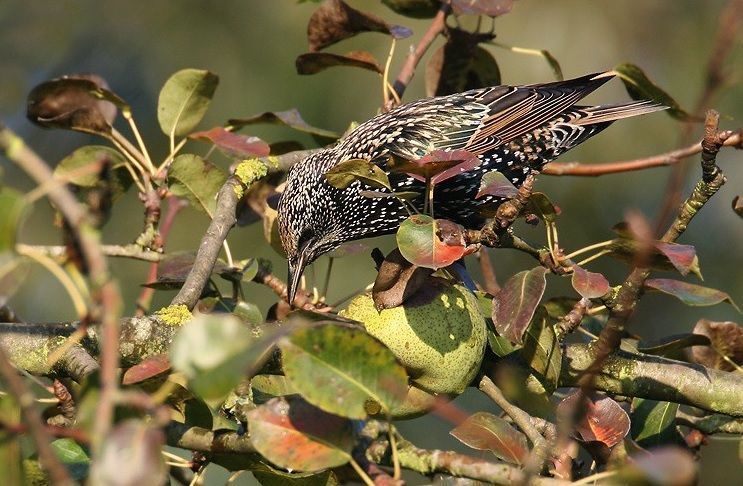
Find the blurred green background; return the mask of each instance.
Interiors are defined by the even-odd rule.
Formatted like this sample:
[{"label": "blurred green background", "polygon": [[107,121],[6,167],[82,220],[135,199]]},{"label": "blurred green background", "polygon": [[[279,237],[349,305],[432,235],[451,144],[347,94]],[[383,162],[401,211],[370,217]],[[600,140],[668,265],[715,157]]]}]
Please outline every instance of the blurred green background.
[{"label": "blurred green background", "polygon": [[[299,109],[310,124],[342,132],[352,120],[362,121],[375,115],[382,101],[378,75],[357,69],[334,68],[310,77],[295,74],[294,57],[306,51],[306,23],[316,5],[288,0],[157,1],[89,0],[36,1],[2,0],[0,4],[0,117],[52,165],[79,146],[101,142],[87,135],[39,129],[25,120],[25,96],[35,84],[67,73],[95,72],[107,79],[112,89],[130,103],[152,157],[161,161],[167,152],[167,141],[156,121],[156,101],[161,84],[175,71],[187,67],[210,69],[222,78],[215,98],[201,126],[206,129],[231,119],[269,110]],[[685,108],[693,107],[703,86],[708,56],[713,46],[723,0],[518,0],[512,12],[494,21],[499,43],[549,50],[558,59],[567,78],[606,69],[625,61],[638,64]],[[633,208],[652,218],[657,215],[670,170],[662,168],[599,178],[541,177],[537,185],[563,209],[559,222],[561,245],[570,250],[613,237],[609,228]],[[706,285],[726,291],[743,303],[743,224],[730,208],[731,199],[743,188],[741,153],[726,149],[718,158],[729,182],[704,209],[681,240],[696,245]],[[647,156],[677,147],[681,125],[662,113],[618,123],[561,159],[600,162]],[[632,323],[632,331],[648,339],[691,330],[699,318],[740,321],[740,317],[729,305],[692,309],[662,295],[646,295]],[[24,320],[39,322],[73,319],[74,312],[61,286],[43,270],[35,269],[10,303]],[[712,102],[723,115],[723,128],[739,127],[743,118],[743,49],[739,38],[725,64],[731,81]],[[713,438],[703,453],[703,484],[723,484],[743,474],[734,439]],[[327,301],[332,302],[369,283],[375,275],[369,252],[336,261]],[[488,46],[499,62],[505,84],[545,82],[554,78],[544,60]],[[133,190],[117,206],[103,233],[106,243],[129,243],[141,230],[141,207]],[[283,278],[284,261],[264,243],[260,224],[233,231],[229,240],[236,258],[259,256],[271,258]],[[429,22],[398,16],[377,1],[350,0],[349,4],[413,29],[413,37],[400,41],[391,71],[396,74],[409,48],[419,39]],[[448,436],[449,424],[432,416],[400,425],[404,434],[422,446],[444,448],[458,446]],[[167,251],[195,249],[208,221],[201,213],[188,209],[180,214],[168,241]],[[20,240],[27,244],[60,244],[48,203],[40,201],[22,229]],[[149,268],[146,263],[112,260],[113,271],[120,281],[129,314]],[[370,32],[329,48],[333,53],[364,49],[385,60],[389,47],[388,37]],[[499,281],[534,264],[526,258],[508,249],[493,253]],[[280,127],[256,127],[246,132],[271,142],[294,139],[310,145],[312,140]],[[28,190],[33,184],[2,158],[2,183]],[[598,260],[590,269],[604,272],[615,285],[625,276],[626,267],[611,260]],[[628,99],[620,83],[616,80],[591,97],[590,101],[609,102]],[[248,284],[247,293],[264,311],[274,300],[272,293],[257,285]],[[404,95],[407,101],[424,96],[423,66]],[[491,407],[472,391],[456,402],[463,407]],[[568,291],[565,282],[551,276],[547,288],[552,296]],[[542,227],[520,229],[521,235],[537,243],[543,240]],[[158,292],[153,309],[167,304],[173,294]],[[694,167],[685,183],[685,194],[691,188],[698,174]],[[368,242],[388,251],[392,238]],[[313,265],[318,278],[324,274],[326,258]],[[195,142],[191,150],[203,155],[209,147]],[[207,475],[218,483],[223,474],[215,469]]]}]

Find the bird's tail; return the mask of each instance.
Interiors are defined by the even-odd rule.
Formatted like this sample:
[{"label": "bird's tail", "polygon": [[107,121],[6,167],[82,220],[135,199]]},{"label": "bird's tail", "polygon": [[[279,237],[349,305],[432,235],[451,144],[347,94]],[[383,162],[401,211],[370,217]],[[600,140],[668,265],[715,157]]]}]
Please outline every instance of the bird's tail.
[{"label": "bird's tail", "polygon": [[570,111],[571,123],[578,125],[592,125],[609,122],[621,119],[645,114],[667,109],[670,107],[649,100],[636,102],[593,106],[574,106]]}]

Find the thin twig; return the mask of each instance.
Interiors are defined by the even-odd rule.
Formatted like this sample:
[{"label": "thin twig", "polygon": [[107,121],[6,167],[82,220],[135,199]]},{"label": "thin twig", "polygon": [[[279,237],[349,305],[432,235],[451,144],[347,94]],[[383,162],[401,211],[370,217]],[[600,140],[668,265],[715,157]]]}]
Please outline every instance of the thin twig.
[{"label": "thin twig", "polygon": [[[136,245],[101,245],[101,250],[105,256],[112,257],[128,258],[148,262],[159,262],[166,255],[154,251],[144,250]],[[65,246],[59,245],[31,245],[18,243],[16,246],[16,252],[23,254],[27,252],[35,252],[55,259],[62,260],[67,260],[67,251]]]}]

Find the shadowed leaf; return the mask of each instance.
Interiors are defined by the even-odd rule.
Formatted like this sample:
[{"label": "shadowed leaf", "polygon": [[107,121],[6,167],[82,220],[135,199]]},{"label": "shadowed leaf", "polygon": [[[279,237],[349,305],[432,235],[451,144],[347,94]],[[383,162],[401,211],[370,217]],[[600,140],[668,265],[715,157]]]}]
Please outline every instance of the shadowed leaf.
[{"label": "shadowed leaf", "polygon": [[[96,460],[92,464],[90,477],[87,482],[91,484],[102,484],[153,485],[164,484],[167,480],[167,469],[164,457],[161,452],[165,441],[162,431],[147,424],[142,421],[129,419],[116,425],[102,442]],[[122,459],[128,464],[137,467],[121,467]]]},{"label": "shadowed leaf", "polygon": [[525,330],[531,321],[544,293],[546,285],[546,274],[547,270],[543,267],[537,267],[531,270],[520,272],[508,279],[498,292],[493,299],[493,309],[492,318],[495,328],[500,336],[505,337],[513,343],[522,343],[522,338]]},{"label": "shadowed leaf", "polygon": [[742,218],[743,218],[743,197],[742,197],[738,195],[733,198],[731,205],[733,210],[736,214]]},{"label": "shadowed leaf", "polygon": [[479,158],[474,154],[465,150],[434,150],[418,160],[391,160],[390,165],[392,172],[404,172],[417,179],[425,182],[429,177],[433,183],[438,183],[443,182],[462,173],[473,169],[480,164]]},{"label": "shadowed leaf", "polygon": [[348,462],[354,441],[351,420],[329,414],[311,405],[298,396],[274,398],[247,413],[250,425],[251,441],[261,455],[278,466],[292,470],[305,471],[315,471],[339,466]]},{"label": "shadowed leaf", "polygon": [[661,356],[668,356],[680,350],[690,347],[704,346],[710,344],[710,339],[704,333],[700,333],[695,329],[694,333],[687,333],[668,336],[650,342],[640,341],[637,346],[637,350],[642,353]]},{"label": "shadowed leaf", "polygon": [[130,385],[142,382],[154,377],[170,371],[171,367],[167,354],[158,354],[147,358],[141,362],[127,369],[124,373],[122,380],[122,385]]},{"label": "shadowed leaf", "polygon": [[192,132],[201,120],[206,112],[219,82],[218,76],[206,70],[192,69],[184,69],[173,74],[164,84],[159,95],[157,113],[159,123],[162,131],[169,136],[182,136]]},{"label": "shadowed leaf", "polygon": [[299,55],[295,61],[295,66],[298,74],[303,75],[310,75],[318,73],[332,67],[341,66],[362,68],[374,72],[381,74],[383,71],[372,54],[366,51],[353,51],[342,55],[324,52],[312,52]]},{"label": "shadowed leaf", "polygon": [[169,190],[176,196],[186,197],[195,209],[205,212],[211,218],[216,207],[216,195],[227,179],[227,174],[218,167],[196,155],[190,154],[181,154],[174,159],[168,171]]},{"label": "shadowed leaf", "polygon": [[27,116],[30,121],[45,128],[55,128],[68,129],[110,137],[112,129],[111,125],[116,117],[116,105],[113,101],[119,102],[123,106],[127,106],[118,96],[108,90],[108,86],[104,79],[94,74],[82,74],[65,76],[45,82],[32,89],[27,98]]},{"label": "shadowed leaf", "polygon": [[536,374],[548,393],[552,393],[557,386],[562,362],[562,349],[554,329],[549,321],[545,307],[539,307],[524,335],[522,354],[524,359]]},{"label": "shadowed leaf", "polygon": [[427,63],[425,72],[426,92],[427,96],[441,96],[489,86],[501,85],[501,75],[497,62],[490,52],[477,44],[489,41],[495,36],[489,33],[474,33],[454,28],[449,28],[447,42],[436,51]]},{"label": "shadowed leaf", "polygon": [[529,202],[530,209],[545,222],[554,222],[560,213],[560,209],[543,193],[539,192],[535,192],[530,195],[528,200]]},{"label": "shadowed leaf", "polygon": [[662,402],[639,398],[635,398],[632,403],[632,422],[631,433],[634,440],[643,447],[658,446],[675,442],[681,439],[676,427],[676,414],[680,404],[668,402]]},{"label": "shadowed leaf", "polygon": [[478,199],[486,195],[505,198],[513,198],[518,193],[518,189],[508,179],[502,172],[494,171],[490,171],[483,175],[481,182],[479,191],[475,198]]},{"label": "shadowed leaf", "polygon": [[431,18],[435,16],[441,6],[440,0],[382,0],[382,3],[397,13],[408,17],[417,18]]},{"label": "shadowed leaf", "polygon": [[[163,290],[180,288],[184,283],[194,263],[195,257],[195,252],[168,252],[158,264],[156,280],[144,285],[148,287]],[[215,265],[214,272],[220,272],[227,268],[224,262],[218,260]]]},{"label": "shadowed leaf", "polygon": [[372,290],[372,298],[378,310],[399,306],[416,293],[423,285],[432,273],[433,269],[421,267],[412,264],[403,257],[398,248],[387,255],[380,268]]},{"label": "shadowed leaf", "polygon": [[215,127],[207,131],[195,132],[190,134],[189,138],[209,141],[215,145],[228,156],[240,158],[259,157],[264,157],[269,155],[271,148],[267,143],[258,138],[236,134],[221,127]]},{"label": "shadowed leaf", "polygon": [[486,15],[491,17],[495,17],[506,14],[512,9],[514,0],[452,0],[452,4],[453,12],[457,15],[467,14],[480,15]]},{"label": "shadowed leaf", "polygon": [[646,484],[676,486],[697,484],[697,465],[694,458],[690,452],[680,447],[670,446],[647,451],[633,455],[631,460],[624,467],[620,468],[616,477],[617,484]]},{"label": "shadowed leaf", "polygon": [[18,230],[28,211],[29,207],[22,193],[14,189],[7,187],[2,187],[0,190],[0,253],[7,251],[15,251],[16,238]]},{"label": "shadowed leaf", "polygon": [[330,413],[357,419],[364,419],[367,415],[367,403],[371,400],[388,412],[402,404],[407,393],[407,374],[390,350],[363,330],[331,324],[301,328],[282,339],[279,344],[282,353],[283,369],[288,380],[309,402]]},{"label": "shadowed leaf", "polygon": [[411,263],[420,267],[436,269],[448,266],[463,257],[469,250],[464,241],[464,229],[460,226],[446,220],[436,220],[426,215],[416,214],[406,219],[399,227],[396,237],[398,246],[403,257]]},{"label": "shadowed leaf", "polygon": [[80,147],[59,162],[54,171],[54,176],[81,188],[93,188],[105,186],[110,192],[113,201],[125,193],[133,183],[132,177],[125,166],[128,162],[119,151],[105,146],[93,146]]},{"label": "shadowed leaf", "polygon": [[492,414],[484,412],[476,412],[452,430],[450,434],[469,447],[479,450],[489,450],[499,458],[507,462],[519,465],[524,464],[529,452],[527,441],[525,435],[517,430],[503,419]]},{"label": "shadowed leaf", "polygon": [[283,125],[295,129],[295,130],[317,136],[328,142],[338,139],[340,135],[335,132],[314,127],[306,123],[302,118],[298,110],[294,109],[274,112],[266,112],[249,117],[232,119],[228,120],[228,124],[238,129],[247,125],[267,123],[268,124],[274,124]]},{"label": "shadowed leaf", "polygon": [[626,63],[617,66],[614,69],[624,84],[629,95],[632,99],[640,101],[645,100],[652,100],[669,107],[667,113],[674,118],[689,121],[698,119],[681,108],[679,104],[666,92],[649,79],[642,69],[634,64]]},{"label": "shadowed leaf", "polygon": [[709,306],[718,304],[725,301],[729,302],[740,313],[740,309],[737,305],[727,293],[717,290],[681,281],[670,279],[648,279],[645,283],[646,287],[664,292],[677,298],[687,305],[692,306]]},{"label": "shadowed leaf", "polygon": [[51,442],[50,445],[55,454],[68,471],[73,480],[81,481],[87,478],[89,471],[91,462],[90,458],[83,448],[72,439],[68,438],[61,438]]},{"label": "shadowed leaf", "polygon": [[379,32],[386,33],[397,39],[401,39],[411,35],[412,31],[404,27],[390,24],[375,15],[359,11],[351,7],[341,0],[326,0],[311,16],[308,23],[307,32],[309,51],[314,52],[325,48],[335,43],[363,32]]},{"label": "shadowed leaf", "polygon": [[[623,440],[630,431],[630,418],[617,402],[606,396],[585,397],[584,403],[580,404],[578,399],[583,395],[576,392],[564,398],[559,404],[557,408],[558,415],[568,418],[578,415],[583,417],[575,424],[575,428],[581,439],[586,442],[599,441],[610,448]],[[585,407],[585,410],[581,410],[576,407]]]},{"label": "shadowed leaf", "polygon": [[598,273],[590,272],[576,265],[572,265],[573,273],[571,278],[571,282],[574,289],[583,297],[590,299],[598,298],[606,294],[610,291],[610,286],[608,281],[602,274]]},{"label": "shadowed leaf", "polygon": [[390,183],[386,173],[377,165],[366,160],[360,159],[352,159],[341,162],[325,173],[325,177],[332,186],[338,189],[345,189],[351,185],[354,181],[359,180],[366,185],[377,188],[384,188],[391,190]]},{"label": "shadowed leaf", "polygon": [[735,366],[724,358],[723,355],[737,365],[743,365],[743,327],[734,322],[729,321],[723,322],[716,322],[705,319],[700,319],[695,326],[693,331],[695,335],[708,338],[708,346],[693,346],[692,351],[693,360],[705,366],[726,371],[735,371]]}]

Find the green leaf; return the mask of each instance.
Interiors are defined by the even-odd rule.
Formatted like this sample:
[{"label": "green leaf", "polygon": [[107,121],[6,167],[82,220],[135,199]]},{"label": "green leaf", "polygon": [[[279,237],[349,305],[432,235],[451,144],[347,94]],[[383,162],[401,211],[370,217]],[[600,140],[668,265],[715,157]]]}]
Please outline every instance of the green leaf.
[{"label": "green leaf", "polygon": [[407,374],[390,350],[363,330],[331,324],[299,328],[279,343],[282,353],[284,373],[292,386],[296,389],[312,404],[328,412],[347,417],[358,419],[366,419],[368,402],[372,400],[388,412],[402,404],[407,394]]},{"label": "green leaf", "polygon": [[[114,200],[124,194],[133,183],[130,173],[125,167],[128,162],[118,150],[105,146],[90,145],[79,148],[63,159],[55,168],[54,176],[79,187],[86,188],[92,188],[106,183],[111,192]],[[109,167],[107,179],[102,179],[104,163]]]},{"label": "green leaf", "polygon": [[727,293],[717,290],[681,281],[670,279],[648,279],[645,283],[645,287],[661,291],[677,298],[687,305],[692,306],[709,306],[718,304],[725,301],[729,302],[738,312],[742,311]]},{"label": "green leaf", "polygon": [[631,437],[644,447],[653,447],[676,442],[681,438],[676,428],[676,414],[679,407],[678,403],[662,402],[639,398],[635,398],[632,403]]},{"label": "green leaf", "polygon": [[492,319],[498,335],[506,338],[513,343],[522,343],[522,338],[525,330],[531,321],[545,291],[547,270],[543,267],[537,267],[530,270],[520,272],[508,279],[493,298],[493,306]]},{"label": "green leaf", "polygon": [[250,385],[254,403],[258,405],[266,402],[272,398],[300,393],[288,380],[285,375],[279,375],[264,374],[251,377]]},{"label": "green leaf", "polygon": [[667,113],[675,119],[687,121],[696,120],[696,118],[681,108],[679,104],[666,92],[649,79],[642,69],[634,64],[626,63],[616,66],[614,69],[624,84],[629,95],[632,99],[640,101],[645,100],[652,100],[669,107]]},{"label": "green leaf", "polygon": [[187,134],[195,128],[204,116],[219,82],[218,76],[206,70],[190,69],[184,69],[173,74],[164,84],[159,95],[157,113],[161,129],[167,136],[182,136]]},{"label": "green leaf", "polygon": [[479,450],[489,450],[499,458],[507,462],[519,465],[524,464],[529,454],[526,436],[517,430],[503,419],[487,412],[476,412],[452,430],[450,434],[469,447]]},{"label": "green leaf", "polygon": [[174,370],[182,372],[188,379],[188,388],[211,405],[221,401],[243,378],[250,368],[255,368],[263,359],[276,337],[269,333],[260,339],[255,338],[247,326],[230,314],[218,315],[200,315],[183,325],[174,338],[170,350],[170,361]]},{"label": "green leaf", "polygon": [[8,187],[4,187],[0,189],[0,252],[9,251],[14,252],[15,248],[17,233],[27,211],[28,207],[23,194],[20,192]]},{"label": "green leaf", "polygon": [[380,167],[373,163],[362,159],[352,159],[341,162],[324,174],[329,183],[334,187],[338,189],[345,189],[351,185],[354,181],[358,180],[369,186],[377,188],[385,188],[391,191],[391,186],[387,174]]},{"label": "green leaf", "polygon": [[72,479],[80,481],[87,477],[90,469],[90,458],[84,449],[73,440],[68,438],[53,440],[50,444],[54,452],[67,469]]},{"label": "green leaf", "polygon": [[464,238],[464,228],[448,220],[434,219],[426,215],[416,214],[406,219],[400,226],[396,235],[396,240],[402,256],[411,263],[420,267],[432,269],[442,268],[450,265],[464,256],[467,248]]},{"label": "green leaf", "polygon": [[559,379],[562,360],[562,350],[554,329],[549,320],[546,310],[540,306],[525,333],[522,354],[525,360],[537,375],[548,392],[553,392],[557,386]]},{"label": "green leaf", "polygon": [[190,154],[182,154],[175,158],[168,171],[169,189],[174,195],[187,198],[195,208],[206,213],[212,218],[216,205],[216,195],[227,179],[227,175],[220,169],[209,162],[196,155]]},{"label": "green leaf", "polygon": [[311,405],[298,396],[274,398],[247,413],[250,426],[251,442],[259,453],[274,464],[283,468],[299,471],[317,471],[342,465],[350,461],[354,438],[351,421],[325,412]]}]

